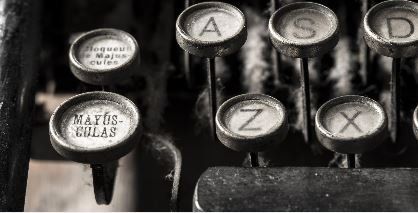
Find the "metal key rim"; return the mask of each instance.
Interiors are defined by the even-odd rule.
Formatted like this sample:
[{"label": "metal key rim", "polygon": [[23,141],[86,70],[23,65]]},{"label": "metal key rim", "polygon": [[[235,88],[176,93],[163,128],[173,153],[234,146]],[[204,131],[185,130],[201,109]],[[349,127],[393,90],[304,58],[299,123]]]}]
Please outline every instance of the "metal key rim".
[{"label": "metal key rim", "polygon": [[[73,62],[73,65],[80,69],[85,70],[88,72],[92,72],[101,73],[108,72],[113,70],[117,70],[124,67],[128,66],[138,59],[139,52],[139,48],[138,44],[136,40],[133,36],[126,32],[121,30],[110,28],[100,28],[80,34],[74,41],[71,45],[69,53],[70,60]],[[130,44],[134,49],[132,57],[127,61],[113,68],[101,69],[96,69],[87,67],[80,62],[77,57],[76,53],[79,47],[83,42],[87,40],[95,37],[96,36],[112,36],[116,37],[121,40]]]},{"label": "metal key rim", "polygon": [[[321,4],[316,3],[312,2],[296,2],[284,6],[275,11],[270,18],[268,23],[268,27],[270,38],[273,44],[277,50],[281,53],[290,57],[299,58],[309,58],[316,57],[325,53],[329,51],[335,47],[338,42],[339,38],[339,24],[338,19],[335,13],[329,8]],[[309,44],[301,44],[300,42],[294,41],[282,36],[275,25],[279,17],[283,14],[296,9],[312,9],[317,11],[325,16],[332,23],[331,28],[332,27],[326,37]],[[286,51],[283,49],[290,49],[293,51]]]},{"label": "metal key rim", "polygon": [[[92,92],[87,92],[72,97],[64,102],[55,110],[50,119],[49,128],[51,143],[55,150],[61,155],[69,159],[77,162],[94,164],[98,164],[114,160],[116,160],[125,155],[132,150],[141,137],[142,131],[141,117],[139,109],[135,105],[134,103],[127,98],[121,95],[115,93],[99,91]],[[79,147],[75,145],[67,143],[65,138],[61,132],[60,123],[62,117],[68,109],[77,104],[92,100],[101,100],[114,102],[116,104],[123,105],[126,110],[130,114],[132,122],[132,127],[128,133],[128,135],[120,140],[120,142],[111,146],[96,148],[91,148],[87,149],[84,147]]]},{"label": "metal key rim", "polygon": [[[371,20],[378,11],[382,9],[389,8],[403,8],[409,10],[414,11],[418,14],[418,4],[414,2],[410,1],[402,0],[388,0],[375,5],[367,12],[363,20],[364,38],[369,47],[380,54],[390,57],[399,58],[408,57],[412,57],[417,55],[415,46],[418,46],[418,40],[412,41],[392,41],[383,37],[379,35],[372,29],[371,24]],[[402,50],[395,50],[400,49]]]},{"label": "metal key rim", "polygon": [[[138,44],[134,37],[128,33],[120,30],[109,28],[102,28],[83,33],[78,36],[72,44],[69,51],[70,68],[73,74],[80,80],[86,83],[96,85],[103,85],[114,84],[130,76],[135,70],[139,64],[139,49]],[[77,55],[78,49],[83,42],[87,40],[95,37],[96,36],[102,36],[115,37],[124,42],[130,45],[133,49],[133,53],[131,57],[123,63],[117,66],[110,68],[91,68],[84,65],[78,60]]]},{"label": "metal key rim", "polygon": [[[271,143],[271,140],[274,140],[278,143],[282,142],[286,136],[289,128],[287,120],[287,113],[285,108],[283,104],[278,100],[270,96],[262,94],[243,94],[234,97],[224,102],[219,108],[216,115],[216,133],[221,143],[230,148],[237,151],[244,151],[251,152],[262,151],[267,146],[272,145],[277,143]],[[243,101],[250,101],[261,102],[278,110],[282,112],[283,117],[281,121],[276,123],[268,132],[260,134],[256,136],[244,136],[237,134],[233,132],[228,128],[223,120],[223,118],[228,109],[234,105]]]},{"label": "metal key rim", "polygon": [[[352,146],[352,147],[356,146],[356,149],[360,149],[357,146],[361,146],[362,152],[366,151],[375,147],[383,141],[387,135],[387,128],[388,120],[385,112],[383,108],[379,103],[374,100],[367,97],[355,95],[348,95],[344,96],[341,96],[330,100],[323,104],[318,110],[315,117],[315,128],[319,142],[327,148],[336,152],[347,154],[347,152],[340,152],[340,147]],[[357,138],[348,138],[340,137],[332,133],[324,127],[323,122],[324,113],[329,109],[337,105],[348,103],[357,102],[370,107],[374,109],[380,117],[380,121],[374,131],[368,132],[368,134],[356,137]],[[353,152],[348,152],[350,154],[357,154],[359,153]],[[372,146],[366,146],[370,144],[375,144]]]},{"label": "metal key rim", "polygon": [[[224,56],[236,51],[245,43],[247,37],[246,24],[246,20],[245,16],[241,10],[234,6],[230,4],[221,2],[202,2],[191,6],[184,10],[178,17],[176,21],[176,37],[177,41],[182,48],[191,54],[203,57],[211,58]],[[203,41],[193,38],[187,31],[184,26],[186,18],[192,13],[197,10],[207,9],[208,8],[216,8],[219,10],[227,11],[229,13],[233,14],[241,20],[241,26],[238,31],[234,34],[222,40],[214,41]],[[203,54],[199,51],[204,51],[206,49],[208,53]]]}]

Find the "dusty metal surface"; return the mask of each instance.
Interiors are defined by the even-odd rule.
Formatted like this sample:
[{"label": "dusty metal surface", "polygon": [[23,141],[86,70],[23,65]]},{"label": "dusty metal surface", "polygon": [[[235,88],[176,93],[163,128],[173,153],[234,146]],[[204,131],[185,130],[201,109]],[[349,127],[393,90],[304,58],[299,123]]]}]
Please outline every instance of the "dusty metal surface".
[{"label": "dusty metal surface", "polygon": [[332,211],[414,211],[418,210],[418,203],[416,202],[418,182],[418,169],[404,169],[400,168],[394,169],[348,169],[312,167],[257,168],[219,167],[211,167],[203,173],[196,188],[193,202],[194,210],[203,211]]}]

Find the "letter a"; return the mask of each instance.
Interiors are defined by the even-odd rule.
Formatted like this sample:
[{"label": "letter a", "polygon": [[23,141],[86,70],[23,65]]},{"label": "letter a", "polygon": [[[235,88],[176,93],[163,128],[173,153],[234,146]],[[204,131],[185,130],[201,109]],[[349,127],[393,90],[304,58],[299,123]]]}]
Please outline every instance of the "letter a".
[{"label": "letter a", "polygon": [[[412,22],[408,19],[403,17],[391,17],[386,19],[387,21],[388,33],[390,38],[407,38],[411,36],[414,32],[414,26]],[[409,32],[404,31],[400,32],[392,31],[394,30],[392,26],[398,26],[402,25],[402,22],[409,25]]]},{"label": "letter a", "polygon": [[[203,29],[199,35],[200,36],[202,36],[204,33],[209,32],[216,32],[219,37],[221,37],[222,36],[215,21],[214,17],[210,17],[208,21]],[[213,27],[213,29],[208,29],[210,23],[212,23]]]}]

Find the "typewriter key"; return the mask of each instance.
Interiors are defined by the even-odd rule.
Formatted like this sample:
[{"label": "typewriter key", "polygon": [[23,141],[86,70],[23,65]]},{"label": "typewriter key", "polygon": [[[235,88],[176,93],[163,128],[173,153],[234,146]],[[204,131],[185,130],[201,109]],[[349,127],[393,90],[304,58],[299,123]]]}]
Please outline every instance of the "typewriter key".
[{"label": "typewriter key", "polygon": [[387,1],[377,4],[368,11],[364,18],[364,39],[368,46],[379,54],[393,58],[392,64],[391,87],[391,109],[389,126],[391,134],[391,140],[396,143],[399,125],[399,95],[400,91],[399,84],[399,78],[401,66],[401,58],[410,57],[415,57],[418,52],[418,33],[415,31],[418,26],[418,4],[410,1],[397,0],[393,1]]},{"label": "typewriter key", "polygon": [[244,94],[233,97],[222,104],[218,110],[216,116],[216,132],[219,139],[225,146],[236,151],[250,152],[252,163],[252,165],[257,165],[257,152],[266,150],[272,146],[283,141],[286,136],[288,131],[287,114],[285,108],[280,101],[267,95],[259,94]]},{"label": "typewriter key", "polygon": [[96,85],[105,85],[114,84],[129,77],[136,68],[138,68],[139,60],[139,48],[135,39],[129,34],[123,31],[114,29],[97,29],[80,35],[71,45],[69,55],[70,67],[73,74],[80,80],[86,83]]},{"label": "typewriter key", "polygon": [[63,103],[58,107],[50,118],[49,127],[49,132],[52,145],[59,154],[68,159],[78,162],[91,164],[93,175],[93,181],[96,199],[99,204],[106,204],[110,203],[113,191],[114,178],[116,173],[117,160],[131,151],[139,140],[142,132],[141,118],[140,113],[136,106],[128,99],[118,94],[107,92],[87,92],[73,97]]},{"label": "typewriter key", "polygon": [[350,161],[348,162],[350,168],[354,167],[355,163],[352,159],[354,159],[354,154],[360,154],[373,149],[383,142],[387,134],[387,119],[383,107],[375,101],[367,97],[352,95],[335,98],[327,102],[320,107],[316,115],[315,122],[316,132],[319,142],[328,149],[338,153],[349,154],[348,158]]},{"label": "typewriter key", "polygon": [[277,10],[270,18],[268,27],[271,41],[275,48],[281,53],[290,57],[300,58],[301,76],[300,80],[302,88],[304,119],[304,133],[305,141],[310,142],[312,137],[311,128],[310,97],[308,58],[315,57],[322,55],[334,48],[338,42],[339,35],[338,19],[334,12],[328,8],[320,4],[309,2],[300,2],[286,5]]},{"label": "typewriter key", "polygon": [[179,45],[186,51],[194,55],[208,58],[221,57],[235,52],[245,43],[247,34],[246,27],[246,22],[244,14],[237,8],[229,4],[218,2],[202,2],[189,7],[180,14],[176,23],[176,38]]},{"label": "typewriter key", "polygon": [[182,12],[178,17],[176,23],[176,38],[179,45],[183,49],[193,55],[207,58],[207,69],[209,93],[211,105],[211,122],[212,132],[215,133],[215,118],[217,106],[216,89],[215,64],[214,58],[225,56],[237,51],[245,42],[247,36],[245,15],[239,9],[229,4],[220,2],[202,2],[189,7]]}]

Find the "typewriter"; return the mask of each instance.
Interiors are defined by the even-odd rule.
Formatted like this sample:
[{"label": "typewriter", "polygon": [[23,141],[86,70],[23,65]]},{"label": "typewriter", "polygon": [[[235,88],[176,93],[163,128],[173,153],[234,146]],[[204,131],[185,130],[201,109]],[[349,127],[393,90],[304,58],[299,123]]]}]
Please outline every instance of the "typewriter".
[{"label": "typewriter", "polygon": [[418,185],[418,82],[418,4],[412,1],[394,0],[327,0],[299,1],[293,0],[227,1],[166,0],[162,1],[104,0],[68,0],[56,1],[0,0],[0,163],[0,210],[6,211],[418,211]]}]

